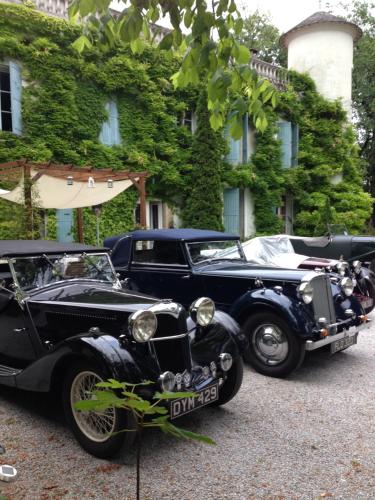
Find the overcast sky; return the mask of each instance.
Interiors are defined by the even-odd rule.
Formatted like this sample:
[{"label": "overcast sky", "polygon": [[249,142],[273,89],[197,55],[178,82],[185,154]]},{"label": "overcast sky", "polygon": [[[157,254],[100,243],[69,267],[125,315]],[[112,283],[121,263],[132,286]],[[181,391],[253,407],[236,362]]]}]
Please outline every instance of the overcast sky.
[{"label": "overcast sky", "polygon": [[269,14],[272,22],[282,32],[287,31],[314,13],[320,11],[329,11],[335,15],[343,15],[343,9],[339,5],[343,0],[332,0],[328,2],[325,0],[237,0],[237,6],[246,12],[250,14],[256,10]]}]

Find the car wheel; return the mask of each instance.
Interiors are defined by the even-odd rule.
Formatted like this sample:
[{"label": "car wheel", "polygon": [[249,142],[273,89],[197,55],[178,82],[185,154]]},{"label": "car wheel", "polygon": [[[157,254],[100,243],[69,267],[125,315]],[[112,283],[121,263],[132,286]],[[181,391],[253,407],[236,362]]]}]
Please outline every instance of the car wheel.
[{"label": "car wheel", "polygon": [[374,309],[375,305],[375,290],[373,285],[371,281],[367,280],[366,281],[365,283],[369,299],[370,298],[372,298],[373,302],[373,305],[364,309],[365,313],[368,314]]},{"label": "car wheel", "polygon": [[219,390],[219,395],[218,400],[212,403],[212,406],[218,406],[223,405],[230,401],[237,393],[241,386],[243,378],[243,362],[241,358],[239,358],[234,361],[232,366],[228,372],[227,377],[223,384]]},{"label": "car wheel", "polygon": [[275,314],[271,313],[259,313],[249,317],[243,325],[243,331],[248,336],[249,342],[249,347],[244,354],[244,359],[257,371],[265,375],[276,377],[285,377],[300,366],[303,361],[305,353],[305,347],[304,342],[293,333],[285,321]]},{"label": "car wheel", "polygon": [[[108,458],[118,453],[123,446],[131,446],[136,436],[136,421],[131,413],[114,407],[101,411],[92,411],[86,412],[75,409],[74,404],[79,401],[92,398],[91,392],[96,390],[95,385],[105,378],[101,370],[93,365],[84,362],[80,362],[71,367],[66,375],[63,385],[63,404],[66,420],[77,440],[86,451],[100,458]],[[119,432],[125,429],[132,432]]]}]

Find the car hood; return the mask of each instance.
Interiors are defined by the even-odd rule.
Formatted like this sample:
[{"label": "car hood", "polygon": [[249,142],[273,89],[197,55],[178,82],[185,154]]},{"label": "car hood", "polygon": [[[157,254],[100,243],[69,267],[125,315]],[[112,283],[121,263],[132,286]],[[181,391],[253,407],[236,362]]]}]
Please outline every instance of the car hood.
[{"label": "car hood", "polygon": [[273,266],[259,266],[248,263],[235,263],[226,261],[199,265],[195,267],[194,271],[196,274],[207,275],[211,275],[242,278],[259,278],[273,280],[280,280],[298,282],[300,282],[309,270],[288,269],[272,267]]},{"label": "car hood", "polygon": [[79,283],[68,283],[58,284],[35,291],[30,296],[27,300],[28,305],[40,305],[44,304],[49,305],[62,305],[70,307],[90,308],[107,310],[130,312],[143,308],[147,308],[159,301],[158,300],[143,294],[136,292],[113,288],[112,286],[99,282],[80,281]]}]

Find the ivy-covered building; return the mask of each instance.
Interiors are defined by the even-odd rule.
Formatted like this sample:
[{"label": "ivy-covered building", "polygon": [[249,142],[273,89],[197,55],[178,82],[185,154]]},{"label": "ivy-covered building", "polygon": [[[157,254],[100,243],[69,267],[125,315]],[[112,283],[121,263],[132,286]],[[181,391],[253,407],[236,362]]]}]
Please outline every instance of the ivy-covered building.
[{"label": "ivy-covered building", "polygon": [[[358,159],[353,131],[348,125],[340,102],[327,100],[318,94],[311,79],[262,62],[254,56],[251,63],[255,71],[271,80],[280,90],[278,109],[267,111],[269,126],[263,134],[255,132],[250,117],[244,117],[242,139],[234,142],[225,132],[214,133],[206,123],[207,113],[199,103],[200,88],[175,92],[169,79],[176,69],[176,61],[149,46],[141,55],[135,56],[125,47],[103,54],[94,48],[80,57],[71,46],[80,29],[65,21],[66,1],[37,0],[37,6],[49,16],[30,6],[0,2],[0,100],[1,104],[0,139],[0,163],[24,158],[35,161],[150,172],[147,184],[147,227],[182,225],[228,229],[245,237],[255,233],[296,232],[311,234],[322,232],[327,221],[348,222],[351,230],[361,231],[370,213],[372,200],[363,192],[361,166]],[[130,189],[103,206],[99,220],[89,207],[84,212],[85,241],[95,243],[98,228],[102,238],[136,227],[138,220],[137,191]],[[38,220],[39,234],[65,239],[74,229],[71,211],[62,211],[56,215],[50,211]],[[22,209],[0,199],[0,238],[22,237],[22,229],[19,223]],[[15,185],[10,182],[0,184],[0,188],[11,189]],[[331,181],[336,174],[341,176],[335,186]]]}]

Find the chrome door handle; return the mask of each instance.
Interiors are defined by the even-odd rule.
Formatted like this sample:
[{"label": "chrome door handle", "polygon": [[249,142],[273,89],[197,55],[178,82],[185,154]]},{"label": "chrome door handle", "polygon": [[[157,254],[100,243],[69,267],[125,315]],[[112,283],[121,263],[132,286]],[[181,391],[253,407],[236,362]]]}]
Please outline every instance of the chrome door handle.
[{"label": "chrome door handle", "polygon": [[190,275],[185,275],[181,277],[181,279],[186,280],[186,279],[190,279]]}]

